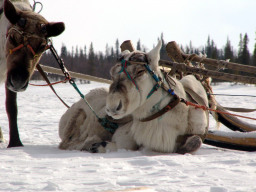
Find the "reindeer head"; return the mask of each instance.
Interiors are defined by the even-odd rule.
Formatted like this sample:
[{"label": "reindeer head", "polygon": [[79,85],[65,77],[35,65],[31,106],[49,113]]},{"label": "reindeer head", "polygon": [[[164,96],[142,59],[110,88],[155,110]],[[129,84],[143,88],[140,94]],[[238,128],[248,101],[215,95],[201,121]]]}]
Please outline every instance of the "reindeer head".
[{"label": "reindeer head", "polygon": [[110,72],[113,82],[110,86],[108,97],[107,95],[106,110],[107,114],[115,119],[119,119],[131,114],[138,108],[143,105],[146,101],[149,93],[152,89],[155,83],[155,82],[151,75],[147,70],[146,65],[157,74],[160,75],[160,70],[158,66],[160,55],[161,41],[159,41],[158,45],[148,53],[141,52],[137,51],[134,52],[124,51],[120,60],[115,66],[113,66]]},{"label": "reindeer head", "polygon": [[64,23],[61,22],[57,23],[50,23],[44,18],[40,15],[32,11],[23,11],[14,6],[9,0],[5,0],[4,5],[4,12],[6,17],[9,21],[11,25],[8,30],[6,36],[7,40],[5,49],[7,53],[5,53],[7,61],[7,79],[6,84],[8,89],[16,92],[20,91],[24,91],[27,87],[29,80],[32,75],[35,68],[42,54],[46,49],[49,37],[56,36],[62,33],[65,28]]}]

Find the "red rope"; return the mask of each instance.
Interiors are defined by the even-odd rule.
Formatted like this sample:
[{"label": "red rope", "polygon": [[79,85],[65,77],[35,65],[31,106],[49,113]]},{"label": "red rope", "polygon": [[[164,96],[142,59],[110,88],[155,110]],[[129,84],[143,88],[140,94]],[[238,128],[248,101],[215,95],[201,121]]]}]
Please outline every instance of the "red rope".
[{"label": "red rope", "polygon": [[14,52],[22,48],[23,47],[25,46],[22,44],[20,44],[20,45],[14,48],[15,49],[10,49],[9,52],[10,55]]},{"label": "red rope", "polygon": [[209,111],[217,112],[217,113],[229,115],[238,117],[243,118],[254,120],[256,120],[256,118],[248,117],[244,116],[231,113],[227,112],[224,112],[219,110],[215,110],[207,107],[203,105],[199,105],[194,103],[191,103],[191,102],[184,100],[181,101],[184,102],[188,107],[188,105],[190,106],[194,106],[195,108],[199,108],[204,110],[204,111],[208,110]]},{"label": "red rope", "polygon": [[38,85],[36,84],[29,83],[29,85],[34,86],[47,86],[54,85],[67,82],[69,80],[67,77],[66,79],[59,81],[49,84]]},{"label": "red rope", "polygon": [[31,47],[28,43],[27,47],[27,49],[28,47],[35,58],[36,54],[32,47]]}]

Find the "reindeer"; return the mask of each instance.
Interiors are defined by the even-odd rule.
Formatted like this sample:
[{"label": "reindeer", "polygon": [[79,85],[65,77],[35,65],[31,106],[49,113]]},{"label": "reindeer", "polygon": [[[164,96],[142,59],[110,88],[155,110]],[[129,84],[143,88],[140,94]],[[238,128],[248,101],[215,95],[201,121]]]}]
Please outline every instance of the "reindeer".
[{"label": "reindeer", "polygon": [[192,75],[186,76],[179,81],[163,73],[158,66],[160,56],[161,40],[158,45],[148,53],[137,51],[133,52],[125,51],[117,64],[113,66],[110,72],[113,82],[110,86],[109,91],[105,90],[105,94],[98,96],[95,90],[86,96],[92,103],[94,107],[99,108],[99,102],[101,115],[108,115],[118,122],[118,120],[131,116],[132,120],[124,123],[119,127],[112,137],[112,141],[104,140],[105,134],[96,119],[91,118],[92,112],[80,101],[76,103],[65,113],[61,119],[59,128],[62,141],[60,145],[60,149],[75,149],[86,150],[92,152],[106,152],[107,150],[114,151],[121,148],[135,150],[142,146],[151,150],[159,152],[172,153],[174,152],[182,154],[195,152],[201,146],[203,137],[207,131],[209,122],[208,112],[201,109],[186,105],[188,101],[205,106],[209,106],[206,92],[200,82]]},{"label": "reindeer", "polygon": [[6,88],[6,109],[9,121],[9,143],[8,147],[18,147],[23,145],[19,137],[17,122],[17,92],[25,91],[28,85],[28,83],[40,58],[47,47],[49,37],[57,36],[63,32],[65,28],[64,23],[60,22],[49,22],[43,17],[37,13],[33,12],[28,0],[12,0],[14,1],[6,0],[4,2],[0,0],[0,74],[0,81],[1,83],[5,82]]}]

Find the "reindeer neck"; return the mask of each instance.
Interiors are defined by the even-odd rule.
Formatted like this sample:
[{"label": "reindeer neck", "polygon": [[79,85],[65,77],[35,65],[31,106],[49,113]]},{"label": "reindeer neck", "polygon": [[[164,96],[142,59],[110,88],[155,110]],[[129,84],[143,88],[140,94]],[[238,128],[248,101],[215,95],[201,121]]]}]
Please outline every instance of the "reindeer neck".
[{"label": "reindeer neck", "polygon": [[[172,96],[165,91],[162,87],[159,87],[156,91],[152,93],[148,99],[146,99],[144,103],[135,111],[133,115],[135,119],[142,119],[151,115],[159,111],[169,103],[173,98],[173,96]],[[158,74],[159,77],[164,80],[163,74]],[[152,87],[154,86],[156,82],[152,82]]]}]

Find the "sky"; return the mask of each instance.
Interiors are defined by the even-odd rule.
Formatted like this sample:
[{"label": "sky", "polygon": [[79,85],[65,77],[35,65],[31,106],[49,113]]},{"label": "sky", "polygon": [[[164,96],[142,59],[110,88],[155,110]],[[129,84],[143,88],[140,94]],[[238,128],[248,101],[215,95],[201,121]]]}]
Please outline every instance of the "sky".
[{"label": "sky", "polygon": [[110,46],[114,46],[117,38],[120,44],[126,40],[131,40],[135,46],[139,39],[144,46],[149,50],[157,43],[157,40],[163,32],[165,42],[174,41],[184,46],[189,44],[191,40],[194,47],[205,46],[208,36],[213,39],[218,48],[223,48],[229,38],[233,47],[237,50],[241,32],[243,35],[247,33],[249,37],[249,49],[252,54],[255,42],[256,22],[255,23],[256,13],[255,9],[256,5],[256,0],[128,0],[76,0],[72,1],[64,0],[42,0],[44,7],[41,13],[48,21],[63,21],[66,26],[65,32],[60,36],[53,39],[55,47],[59,50],[63,43],[70,51],[72,46],[82,48],[86,45],[87,49],[92,41],[94,50],[105,52],[106,43]]}]

